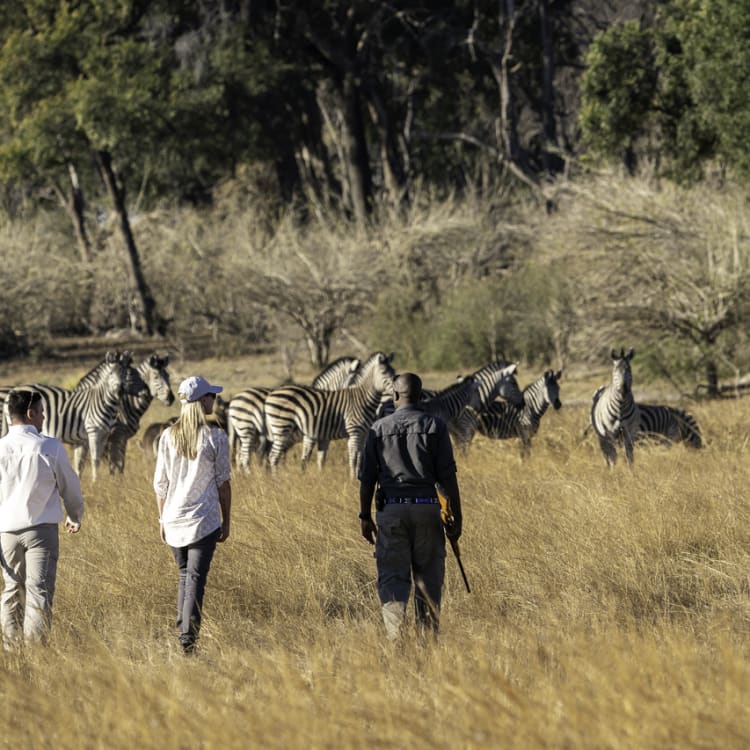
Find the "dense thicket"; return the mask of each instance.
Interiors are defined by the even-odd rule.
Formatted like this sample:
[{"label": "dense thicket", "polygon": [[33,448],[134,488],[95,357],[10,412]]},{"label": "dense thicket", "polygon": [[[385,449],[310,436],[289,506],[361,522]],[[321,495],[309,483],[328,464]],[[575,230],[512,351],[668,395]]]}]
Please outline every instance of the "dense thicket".
[{"label": "dense thicket", "polygon": [[[339,337],[367,346],[389,338],[419,361],[463,362],[500,353],[535,360],[589,355],[575,340],[596,330],[626,336],[638,306],[601,304],[618,290],[605,275],[590,273],[573,295],[567,275],[548,268],[551,246],[568,264],[575,247],[560,247],[562,212],[586,214],[601,250],[623,270],[643,266],[644,257],[629,255],[638,227],[613,240],[580,201],[601,182],[580,183],[583,170],[602,160],[690,185],[720,175],[724,189],[747,172],[743,138],[747,118],[750,10],[728,0],[669,0],[660,4],[586,0],[459,0],[387,4],[371,0],[195,3],[178,0],[33,0],[0,4],[0,165],[4,254],[8,259],[0,343],[7,354],[33,337],[102,331],[122,326],[175,337],[206,330],[238,347],[272,340],[287,346],[303,340],[314,362],[322,363]],[[706,260],[696,248],[689,281],[709,295],[725,286],[729,303],[709,312],[661,310],[638,329],[643,336],[675,335],[688,343],[690,365],[740,367],[742,335],[737,331],[746,297],[745,235],[733,195],[723,207],[739,230],[727,238],[718,227],[695,226],[690,237],[712,238]],[[648,262],[668,269],[682,253],[679,239],[649,248]],[[45,295],[30,305],[19,305],[40,266]],[[637,281],[640,300],[670,299],[648,286],[654,278],[645,272]],[[716,253],[732,265],[719,280],[712,275]],[[657,216],[654,222],[679,237],[668,216]],[[636,220],[649,221],[647,197]],[[71,267],[71,273],[54,274],[57,263]],[[572,176],[579,186],[571,192],[564,186]],[[604,215],[624,209],[608,202]]]}]

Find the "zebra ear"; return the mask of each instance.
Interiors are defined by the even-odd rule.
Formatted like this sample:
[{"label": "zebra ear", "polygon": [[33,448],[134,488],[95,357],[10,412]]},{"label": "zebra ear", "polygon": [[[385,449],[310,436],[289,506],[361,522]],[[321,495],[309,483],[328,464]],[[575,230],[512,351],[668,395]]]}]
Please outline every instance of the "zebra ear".
[{"label": "zebra ear", "polygon": [[611,358],[614,360],[618,358],[618,355],[615,349],[613,348],[611,351]]},{"label": "zebra ear", "polygon": [[634,349],[632,347],[627,354],[627,359],[630,360],[632,359],[635,353]]},{"label": "zebra ear", "polygon": [[107,351],[105,357],[105,363],[112,364],[118,362],[120,357],[120,353],[115,351]]},{"label": "zebra ear", "polygon": [[387,354],[386,360],[387,362],[392,363],[396,353],[392,352],[388,355]]},{"label": "zebra ear", "polygon": [[160,369],[160,360],[157,354],[153,353],[149,358],[148,362],[150,367],[156,369]]},{"label": "zebra ear", "polygon": [[561,369],[557,371],[554,375],[555,380],[560,380],[562,376],[562,369]]},{"label": "zebra ear", "polygon": [[349,371],[354,374],[359,368],[361,364],[361,360],[357,358],[355,358],[351,363],[349,367]]}]

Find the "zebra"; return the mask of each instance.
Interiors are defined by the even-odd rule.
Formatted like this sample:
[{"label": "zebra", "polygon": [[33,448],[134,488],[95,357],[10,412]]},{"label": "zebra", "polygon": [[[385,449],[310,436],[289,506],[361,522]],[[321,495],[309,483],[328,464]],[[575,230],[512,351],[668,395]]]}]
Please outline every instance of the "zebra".
[{"label": "zebra", "polygon": [[264,407],[266,398],[273,389],[268,387],[250,387],[239,392],[230,399],[227,414],[228,430],[230,447],[239,444],[239,454],[238,461],[241,468],[245,470],[249,469],[251,456],[254,452],[265,456],[267,443],[265,422]]},{"label": "zebra", "polygon": [[352,477],[356,477],[366,433],[376,416],[376,411],[384,392],[392,392],[392,384],[395,373],[391,365],[392,356],[376,351],[356,371],[352,385],[337,391],[319,390],[310,386],[292,385],[273,390],[266,398],[264,411],[271,448],[268,461],[273,469],[293,442],[295,429],[301,431],[303,442],[301,467],[305,468],[316,442],[318,446],[318,465],[322,468],[329,442],[335,439],[348,438],[349,467]]},{"label": "zebra", "polygon": [[420,402],[419,407],[426,412],[439,417],[447,423],[456,418],[466,407],[479,408],[481,402],[479,382],[472,376],[468,376],[438,392],[430,391],[428,397]]},{"label": "zebra", "polygon": [[590,419],[598,438],[600,447],[608,466],[613,467],[617,458],[616,444],[622,441],[628,462],[633,465],[633,443],[639,427],[638,406],[633,398],[632,387],[632,375],[630,363],[635,353],[632,348],[626,354],[623,348],[619,354],[613,348],[610,355],[613,361],[612,381],[609,385],[601,386],[593,395]]},{"label": "zebra", "polygon": [[638,430],[635,437],[638,442],[651,438],[655,438],[667,443],[684,442],[689,447],[698,449],[702,447],[702,436],[696,420],[692,415],[681,409],[664,405],[654,405],[637,403],[639,417]]},{"label": "zebra", "polygon": [[527,386],[523,391],[523,406],[500,401],[493,402],[487,409],[479,411],[472,409],[468,410],[476,422],[477,431],[484,436],[498,439],[521,438],[521,458],[527,458],[530,452],[531,440],[538,431],[541,420],[550,405],[557,411],[561,408],[559,381],[563,371],[546,370],[542,376]]},{"label": "zebra", "polygon": [[131,364],[133,356],[129,353],[107,352],[104,360],[83,377],[74,390],[42,384],[34,384],[15,386],[38,391],[42,396],[45,414],[42,432],[74,446],[74,468],[80,476],[83,466],[83,461],[88,451],[91,459],[93,481],[97,480],[97,470],[102,454],[104,444],[117,418],[119,406],[123,393],[137,394],[147,387]]},{"label": "zebra", "polygon": [[[230,446],[239,445],[239,465],[244,471],[250,468],[251,455],[255,453],[260,456],[266,456],[268,445],[265,420],[264,407],[266,398],[273,389],[265,387],[250,387],[238,393],[230,399],[227,411],[227,417]],[[336,390],[348,386],[361,364],[360,359],[346,356],[337,359],[322,370],[312,381],[312,387],[324,390]]]},{"label": "zebra", "polygon": [[[479,405],[476,411],[486,410],[499,397],[520,408],[523,404],[523,394],[517,382],[515,375],[518,366],[514,363],[510,365],[503,360],[497,360],[484,366],[470,375],[475,380],[479,383]],[[468,411],[464,409],[459,415],[448,422],[449,432],[460,449],[465,453],[468,449],[477,431],[476,421]]]},{"label": "zebra", "polygon": [[176,399],[170,385],[170,377],[168,371],[169,355],[162,357],[154,353],[135,368],[147,387],[137,394],[124,393],[120,404],[118,418],[105,444],[103,457],[108,457],[110,473],[124,473],[127,442],[138,432],[140,421],[153,400],[156,399],[167,406],[171,406]]}]

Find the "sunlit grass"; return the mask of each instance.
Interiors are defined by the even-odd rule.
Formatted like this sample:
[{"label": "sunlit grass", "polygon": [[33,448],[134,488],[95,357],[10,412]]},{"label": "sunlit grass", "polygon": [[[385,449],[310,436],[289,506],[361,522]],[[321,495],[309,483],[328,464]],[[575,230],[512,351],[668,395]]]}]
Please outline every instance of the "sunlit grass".
[{"label": "sunlit grass", "polygon": [[296,452],[276,479],[255,468],[249,475],[235,474],[232,537],[218,549],[210,574],[199,654],[183,658],[174,631],[175,566],[169,550],[160,543],[152,482],[153,460],[131,444],[124,477],[104,476],[95,488],[84,475],[87,515],[80,536],[63,536],[52,641],[48,648],[20,654],[0,653],[0,736],[6,746],[43,748],[100,747],[216,748],[221,747],[425,747],[742,748],[750,746],[750,523],[747,403],[738,401],[692,406],[708,445],[698,453],[681,447],[638,449],[633,471],[622,462],[608,471],[593,438],[581,438],[588,414],[584,404],[546,415],[528,461],[521,463],[517,444],[477,440],[467,457],[457,456],[466,517],[460,551],[473,591],[467,595],[454,560],[449,555],[440,639],[426,644],[411,635],[396,647],[385,642],[376,596],[373,551],[359,536],[357,484],[348,479],[344,445],[334,444],[325,471],[299,472]]}]

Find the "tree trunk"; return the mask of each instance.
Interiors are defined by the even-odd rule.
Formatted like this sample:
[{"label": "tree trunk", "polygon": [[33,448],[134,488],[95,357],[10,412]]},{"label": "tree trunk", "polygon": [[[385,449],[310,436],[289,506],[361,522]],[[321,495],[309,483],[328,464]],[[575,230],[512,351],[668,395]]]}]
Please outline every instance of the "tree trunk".
[{"label": "tree trunk", "polygon": [[142,327],[144,333],[152,337],[155,331],[155,303],[142,271],[138,250],[133,236],[125,203],[125,192],[123,187],[119,185],[112,165],[111,156],[107,151],[96,151],[96,158],[108,193],[119,220],[120,229],[123,239],[129,263],[129,268],[134,289],[133,303],[135,316],[137,321],[134,325]]},{"label": "tree trunk", "polygon": [[719,397],[718,372],[716,363],[713,359],[706,362],[706,370],[707,392],[708,396],[712,398]]},{"label": "tree trunk", "polygon": [[60,184],[53,180],[52,185],[61,205],[65,210],[69,217],[73,226],[81,260],[85,265],[90,264],[92,257],[91,243],[86,228],[84,211],[85,204],[82,190],[75,165],[68,163],[68,172],[70,184],[70,192],[64,190]]},{"label": "tree trunk", "polygon": [[399,205],[404,198],[406,190],[406,176],[403,161],[400,155],[397,136],[393,124],[383,100],[372,85],[368,87],[368,99],[370,106],[371,119],[378,131],[380,138],[381,166],[383,174],[383,182],[387,193],[394,205]]},{"label": "tree trunk", "polygon": [[347,71],[344,75],[341,90],[343,109],[343,149],[345,161],[345,168],[350,188],[353,214],[358,223],[365,223],[369,214],[372,185],[368,153],[362,116],[358,86],[352,71]]},{"label": "tree trunk", "polygon": [[542,71],[543,75],[542,88],[543,101],[542,106],[544,145],[542,156],[545,173],[549,175],[561,171],[563,166],[560,157],[551,151],[557,148],[556,124],[555,117],[554,62],[553,27],[550,16],[549,0],[541,0],[539,5],[541,31],[543,64]]}]

